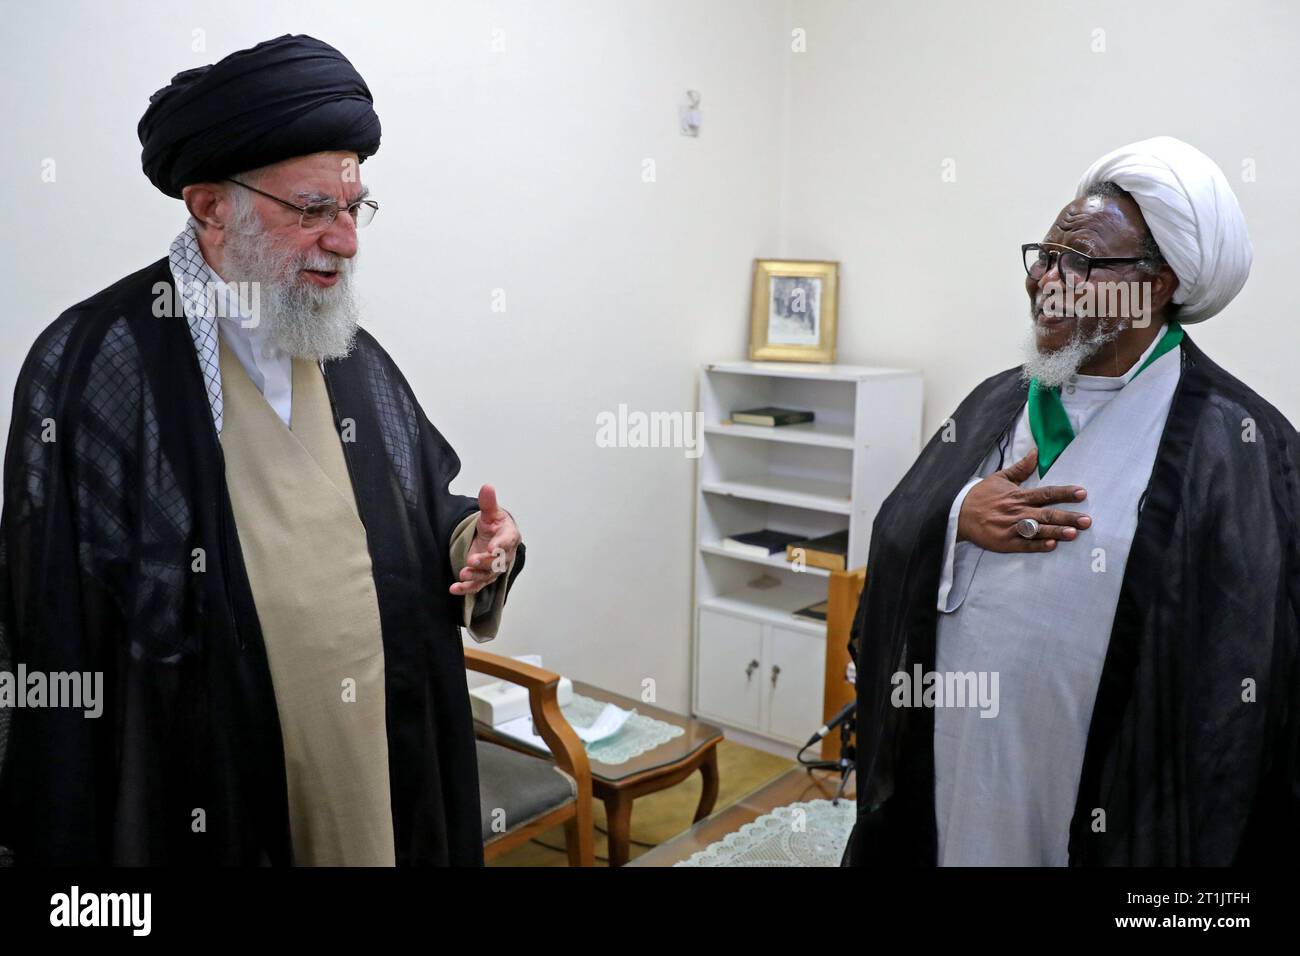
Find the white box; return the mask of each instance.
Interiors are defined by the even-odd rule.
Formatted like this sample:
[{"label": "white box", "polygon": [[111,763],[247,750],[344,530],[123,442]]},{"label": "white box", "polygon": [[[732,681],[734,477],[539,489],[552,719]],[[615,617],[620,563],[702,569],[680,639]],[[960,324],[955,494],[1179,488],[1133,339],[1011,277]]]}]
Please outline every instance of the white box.
[{"label": "white box", "polygon": [[[531,714],[528,689],[507,681],[499,680],[470,690],[470,701],[474,719],[493,726]],[[561,676],[557,689],[558,703],[563,706],[571,702],[573,697],[573,687],[570,679]]]}]

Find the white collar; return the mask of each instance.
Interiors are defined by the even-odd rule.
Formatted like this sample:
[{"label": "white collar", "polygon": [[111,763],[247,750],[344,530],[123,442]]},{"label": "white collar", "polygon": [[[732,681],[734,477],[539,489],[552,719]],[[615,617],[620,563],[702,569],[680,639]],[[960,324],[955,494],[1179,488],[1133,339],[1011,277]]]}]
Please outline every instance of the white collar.
[{"label": "white collar", "polygon": [[1079,374],[1073,376],[1067,381],[1081,389],[1093,391],[1120,390],[1133,380],[1169,330],[1169,325],[1165,323],[1153,341],[1126,372],[1118,376],[1106,376]]}]

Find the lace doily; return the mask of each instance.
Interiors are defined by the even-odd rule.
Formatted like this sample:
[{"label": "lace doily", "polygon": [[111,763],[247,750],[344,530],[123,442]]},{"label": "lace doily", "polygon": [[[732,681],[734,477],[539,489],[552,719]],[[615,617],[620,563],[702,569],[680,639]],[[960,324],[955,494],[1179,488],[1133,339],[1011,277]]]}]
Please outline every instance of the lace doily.
[{"label": "lace doily", "polygon": [[820,799],[783,806],[762,816],[675,865],[687,867],[839,867],[856,815],[856,801],[841,799],[838,807],[828,800]]},{"label": "lace doily", "polygon": [[[685,733],[684,728],[634,712],[620,730],[609,738],[585,745],[589,759],[607,765],[622,764]],[[605,703],[575,693],[570,703],[560,709],[571,726],[589,727],[605,707]]]}]

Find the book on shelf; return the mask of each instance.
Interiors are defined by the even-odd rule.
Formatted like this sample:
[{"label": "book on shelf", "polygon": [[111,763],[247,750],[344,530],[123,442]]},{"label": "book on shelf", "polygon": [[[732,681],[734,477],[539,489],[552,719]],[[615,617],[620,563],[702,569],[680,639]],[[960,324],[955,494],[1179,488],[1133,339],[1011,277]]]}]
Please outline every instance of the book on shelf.
[{"label": "book on shelf", "polygon": [[847,569],[848,528],[834,533],[790,543],[787,547],[787,560],[794,562],[798,556],[796,551],[801,549],[805,566],[820,568],[833,571],[842,571]]},{"label": "book on shelf", "polygon": [[721,544],[724,550],[753,557],[765,558],[785,551],[788,546],[803,539],[803,535],[795,534],[767,529],[732,535],[724,538]]},{"label": "book on shelf", "polygon": [[796,616],[824,623],[827,619],[829,600],[825,600],[791,612]]},{"label": "book on shelf", "polygon": [[730,420],[736,424],[776,427],[788,425],[812,422],[815,417],[812,411],[769,406],[733,411]]}]

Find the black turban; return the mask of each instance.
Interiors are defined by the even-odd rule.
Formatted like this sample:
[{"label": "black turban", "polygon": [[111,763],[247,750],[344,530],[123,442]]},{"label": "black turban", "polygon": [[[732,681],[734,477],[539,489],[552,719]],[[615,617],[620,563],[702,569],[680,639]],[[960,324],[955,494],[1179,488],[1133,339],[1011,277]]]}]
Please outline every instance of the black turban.
[{"label": "black turban", "polygon": [[310,36],[283,36],[231,54],[214,64],[181,72],[163,89],[156,92],[138,126],[144,173],[160,191],[180,199],[182,188],[190,183],[211,181],[290,158],[323,151],[355,151],[361,161],[378,151],[381,129],[368,86],[349,61],[335,48]]}]

